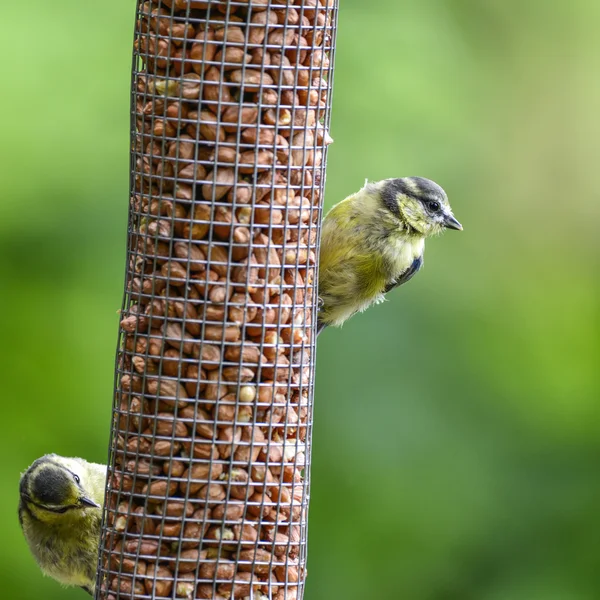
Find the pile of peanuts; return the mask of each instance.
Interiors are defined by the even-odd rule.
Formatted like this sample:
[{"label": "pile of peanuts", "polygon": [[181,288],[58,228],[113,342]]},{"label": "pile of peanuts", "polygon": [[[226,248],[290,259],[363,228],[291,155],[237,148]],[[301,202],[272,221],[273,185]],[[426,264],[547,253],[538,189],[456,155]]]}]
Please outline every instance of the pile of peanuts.
[{"label": "pile of peanuts", "polygon": [[326,128],[330,96],[329,53],[334,41],[335,0],[164,0],[139,3],[135,47],[133,170],[125,302],[121,317],[121,336],[106,522],[101,545],[100,585],[106,598],[149,598],[301,600],[306,572],[306,529],[313,373],[312,326],[316,312],[316,247],[321,210],[326,147],[332,141]]}]

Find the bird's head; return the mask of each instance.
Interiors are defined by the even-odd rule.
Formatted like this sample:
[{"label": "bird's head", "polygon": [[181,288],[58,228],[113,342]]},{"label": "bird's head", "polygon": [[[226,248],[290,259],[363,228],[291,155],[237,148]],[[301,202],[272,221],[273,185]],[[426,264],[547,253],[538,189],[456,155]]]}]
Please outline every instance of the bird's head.
[{"label": "bird's head", "polygon": [[51,454],[36,460],[21,477],[20,484],[20,492],[21,500],[27,507],[39,520],[50,522],[59,520],[66,515],[101,507],[90,497],[85,488],[87,476],[84,464],[78,460]]},{"label": "bird's head", "polygon": [[419,177],[409,177],[405,178],[388,179],[381,182],[381,198],[388,211],[407,229],[419,235],[427,237],[440,233],[445,229],[463,230],[462,226],[454,217],[445,191],[433,181]]}]

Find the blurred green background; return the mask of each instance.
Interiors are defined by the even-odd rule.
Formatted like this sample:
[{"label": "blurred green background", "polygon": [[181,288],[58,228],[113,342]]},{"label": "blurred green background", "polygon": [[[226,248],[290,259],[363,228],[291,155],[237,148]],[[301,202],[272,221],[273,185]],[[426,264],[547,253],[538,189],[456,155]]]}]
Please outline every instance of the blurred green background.
[{"label": "blurred green background", "polygon": [[[341,0],[332,129],[326,200],[328,206],[359,188],[364,180],[414,174],[430,177],[443,184],[465,229],[428,242],[425,270],[382,305],[319,338],[307,600],[385,598],[416,600],[597,600],[600,596],[600,401],[598,325],[598,162],[600,155],[600,4],[595,0],[377,0]],[[3,7],[1,190],[0,248],[3,418],[0,506],[3,533],[0,548],[0,588],[5,598],[54,600],[85,597],[41,576],[19,532],[16,514],[18,476],[35,458],[50,451],[102,461],[106,458],[118,308],[121,302],[127,209],[129,72],[135,0],[105,0],[100,4],[68,0],[32,0]]]}]

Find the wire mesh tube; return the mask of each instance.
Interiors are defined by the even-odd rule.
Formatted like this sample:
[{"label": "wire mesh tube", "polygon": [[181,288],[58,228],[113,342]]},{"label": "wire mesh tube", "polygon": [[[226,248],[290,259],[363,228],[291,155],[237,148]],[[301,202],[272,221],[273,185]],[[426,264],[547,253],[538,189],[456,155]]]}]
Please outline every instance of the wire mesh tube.
[{"label": "wire mesh tube", "polygon": [[127,271],[120,335],[107,493],[99,562],[97,598],[172,598],[301,600],[305,578],[316,300],[316,273],[331,94],[337,0],[253,0],[225,1],[164,0],[138,3],[132,86],[132,168]]}]

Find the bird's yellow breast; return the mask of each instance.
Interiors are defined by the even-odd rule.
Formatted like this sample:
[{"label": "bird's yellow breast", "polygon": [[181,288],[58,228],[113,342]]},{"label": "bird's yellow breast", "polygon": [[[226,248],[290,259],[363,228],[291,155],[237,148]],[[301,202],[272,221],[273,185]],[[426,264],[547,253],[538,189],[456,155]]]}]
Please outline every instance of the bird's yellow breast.
[{"label": "bird's yellow breast", "polygon": [[399,233],[390,237],[387,242],[382,248],[385,263],[389,265],[391,269],[389,275],[389,279],[395,279],[411,267],[415,259],[423,255],[424,249],[424,238],[420,237],[410,237]]}]

